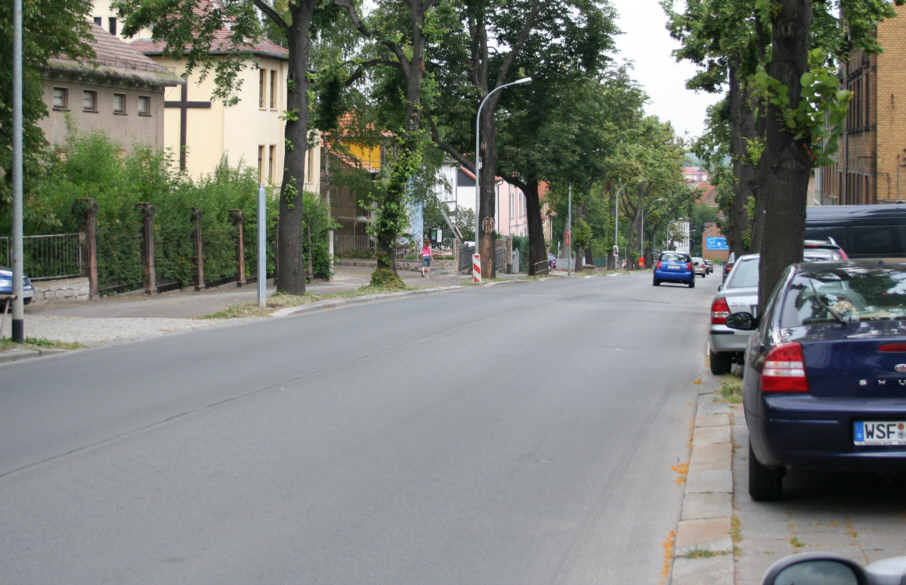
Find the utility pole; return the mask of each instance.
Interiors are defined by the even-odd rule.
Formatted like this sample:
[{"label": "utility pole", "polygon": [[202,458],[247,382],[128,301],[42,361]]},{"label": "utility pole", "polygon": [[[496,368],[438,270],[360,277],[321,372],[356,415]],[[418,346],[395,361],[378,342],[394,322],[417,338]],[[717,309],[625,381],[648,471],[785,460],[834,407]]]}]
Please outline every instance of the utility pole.
[{"label": "utility pole", "polygon": [[24,260],[23,237],[23,104],[22,91],[23,61],[22,0],[14,0],[14,41],[13,74],[13,213],[12,245],[13,291],[12,340],[17,343],[24,343]]},{"label": "utility pole", "polygon": [[567,266],[568,270],[568,277],[571,273],[572,263],[572,244],[571,239],[572,217],[572,209],[571,186],[569,184],[568,193],[568,217],[566,237],[566,241],[568,252]]}]

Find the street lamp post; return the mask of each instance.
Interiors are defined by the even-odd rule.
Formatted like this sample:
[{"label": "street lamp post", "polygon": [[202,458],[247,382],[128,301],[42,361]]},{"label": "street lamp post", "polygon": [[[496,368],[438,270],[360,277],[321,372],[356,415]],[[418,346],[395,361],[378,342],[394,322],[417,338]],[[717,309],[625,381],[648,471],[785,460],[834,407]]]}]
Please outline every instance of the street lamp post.
[{"label": "street lamp post", "polygon": [[480,116],[482,108],[490,97],[497,92],[505,88],[516,85],[526,84],[532,81],[531,77],[526,77],[515,81],[498,86],[488,93],[480,103],[476,115],[475,169],[476,195],[475,218],[475,246],[474,253],[479,255],[480,229]]}]

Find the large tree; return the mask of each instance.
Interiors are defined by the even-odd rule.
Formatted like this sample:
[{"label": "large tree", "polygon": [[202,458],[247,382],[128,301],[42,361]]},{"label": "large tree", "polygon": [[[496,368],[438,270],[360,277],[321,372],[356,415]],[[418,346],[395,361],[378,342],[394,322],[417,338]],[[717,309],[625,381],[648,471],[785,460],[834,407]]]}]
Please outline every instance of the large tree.
[{"label": "large tree", "polygon": [[[755,131],[746,142],[746,153],[754,170],[753,184],[758,198],[753,238],[761,251],[759,301],[763,305],[785,266],[801,260],[807,186],[812,167],[828,162],[828,155],[834,150],[849,102],[849,92],[840,90],[836,72],[837,63],[848,59],[850,50],[858,47],[872,53],[880,50],[873,32],[880,21],[895,14],[887,0],[840,0],[827,2],[814,0],[781,0],[747,3],[736,0],[702,0],[690,3],[693,9],[678,28],[675,14],[672,20],[672,31],[683,43],[685,54],[679,54],[702,65],[702,74],[712,73],[717,85],[729,71],[720,65],[739,58],[747,59],[746,65],[728,81],[741,84],[748,96],[738,107],[755,111]],[[695,20],[710,14],[736,14],[734,10],[741,10],[734,23],[721,20],[711,21],[709,26],[696,27]],[[746,38],[756,39],[742,52],[730,42],[740,30],[747,30]],[[733,131],[744,135],[745,130],[735,118]],[[744,177],[737,171],[737,181]]]},{"label": "large tree", "polygon": [[[26,191],[30,191],[35,177],[39,175],[41,156],[47,144],[43,133],[36,123],[48,114],[43,99],[42,69],[51,57],[68,57],[74,59],[90,59],[94,54],[87,41],[91,38],[89,16],[91,5],[83,0],[30,0],[23,3],[23,130],[24,184]],[[0,77],[0,118],[0,140],[3,146],[0,151],[0,225],[7,225],[12,193],[12,141],[13,45],[13,2],[3,2],[0,6],[0,35],[7,40],[0,49],[0,68],[8,73]]]},{"label": "large tree", "polygon": [[[449,49],[443,60],[436,63],[441,96],[435,114],[434,138],[439,145],[465,167],[474,171],[474,125],[478,103],[487,98],[478,121],[481,141],[479,147],[481,154],[479,210],[479,243],[483,274],[493,276],[495,268],[493,251],[494,185],[498,170],[498,160],[514,148],[521,148],[522,144],[509,141],[498,145],[498,123],[502,129],[514,116],[519,92],[533,91],[532,85],[555,87],[556,81],[585,74],[593,76],[600,71],[613,44],[612,36],[615,32],[613,11],[604,0],[464,0],[462,14],[465,25],[465,39],[454,45],[458,50]],[[509,176],[526,194],[531,244],[531,270],[546,266],[537,183],[542,178],[526,171],[523,177]],[[495,88],[525,76],[531,76],[534,83],[491,94]],[[534,119],[535,129],[541,120]]]},{"label": "large tree", "polygon": [[378,284],[399,283],[391,252],[407,220],[407,205],[414,196],[418,177],[431,170],[426,164],[426,151],[430,141],[423,123],[426,106],[433,97],[433,83],[427,64],[430,47],[437,47],[447,30],[456,26],[456,14],[449,0],[379,0],[373,12],[366,18],[362,17],[356,3],[349,0],[333,0],[346,9],[355,28],[367,42],[354,70],[348,72],[350,80],[358,77],[359,71],[371,70],[372,98],[377,100],[378,122],[394,134],[396,142],[387,178],[377,197],[377,219],[373,229],[378,242],[377,267],[371,282]]}]

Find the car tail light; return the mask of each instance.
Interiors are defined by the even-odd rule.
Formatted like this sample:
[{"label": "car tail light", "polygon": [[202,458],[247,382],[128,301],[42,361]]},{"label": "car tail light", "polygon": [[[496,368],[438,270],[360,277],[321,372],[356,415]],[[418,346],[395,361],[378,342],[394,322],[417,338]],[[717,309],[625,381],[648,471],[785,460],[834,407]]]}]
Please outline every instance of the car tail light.
[{"label": "car tail light", "polygon": [[730,309],[727,302],[724,298],[721,297],[714,300],[711,307],[711,324],[726,324],[726,320],[730,313]]},{"label": "car tail light", "polygon": [[805,370],[801,344],[797,342],[789,342],[777,346],[770,350],[765,359],[761,380],[762,392],[769,393],[809,393],[808,382]]},{"label": "car tail light", "polygon": [[906,352],[906,343],[891,343],[879,346],[879,351],[882,352],[899,353]]},{"label": "car tail light", "polygon": [[656,262],[656,268],[657,270],[661,270],[662,268],[662,264],[660,260]]},{"label": "car tail light", "polygon": [[693,271],[693,264],[690,262],[689,264],[688,262],[686,267],[689,272]]},{"label": "car tail light", "polygon": [[839,252],[843,260],[848,260],[848,257],[844,250],[840,249],[839,248]]}]

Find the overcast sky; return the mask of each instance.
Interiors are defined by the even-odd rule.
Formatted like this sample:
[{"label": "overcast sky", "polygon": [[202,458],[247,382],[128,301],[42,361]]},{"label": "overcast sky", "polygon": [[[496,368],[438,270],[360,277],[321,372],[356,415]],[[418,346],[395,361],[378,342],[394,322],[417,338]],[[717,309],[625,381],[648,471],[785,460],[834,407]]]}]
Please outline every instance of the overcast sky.
[{"label": "overcast sky", "polygon": [[685,89],[685,81],[694,74],[695,68],[688,62],[677,63],[671,53],[678,45],[669,35],[665,27],[666,17],[657,0],[610,0],[619,13],[618,27],[625,33],[618,36],[616,42],[622,59],[628,59],[634,63],[633,77],[644,89],[651,99],[646,107],[647,113],[671,122],[678,136],[698,137],[703,131],[707,107],[721,97],[701,92],[697,93]]}]

